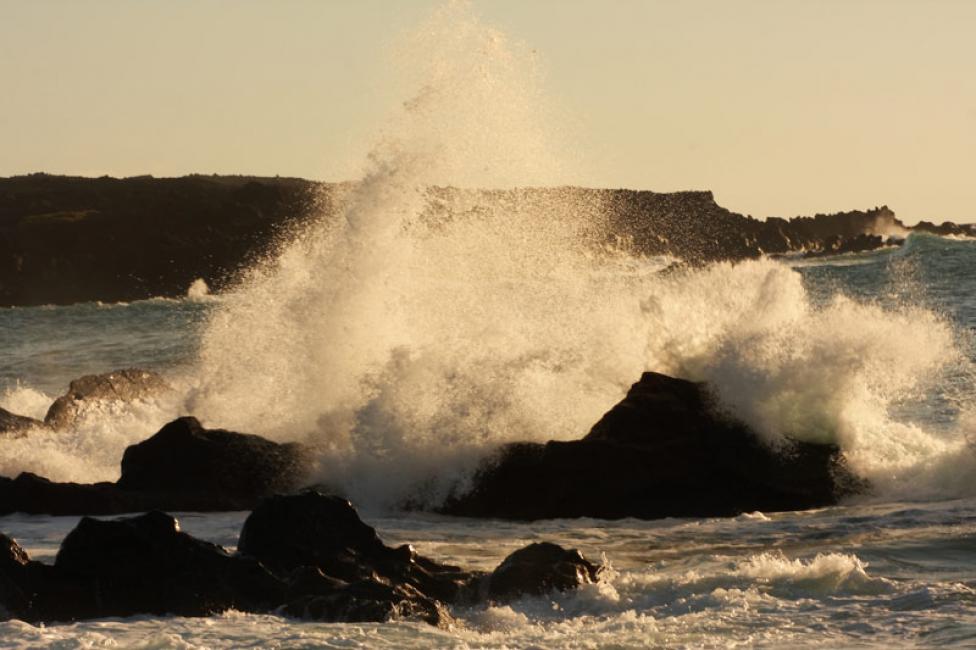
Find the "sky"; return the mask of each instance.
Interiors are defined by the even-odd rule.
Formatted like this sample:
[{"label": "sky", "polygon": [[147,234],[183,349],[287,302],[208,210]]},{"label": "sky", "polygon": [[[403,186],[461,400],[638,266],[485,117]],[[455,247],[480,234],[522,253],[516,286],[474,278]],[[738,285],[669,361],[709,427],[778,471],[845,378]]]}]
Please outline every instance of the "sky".
[{"label": "sky", "polygon": [[[879,0],[691,0],[471,0],[472,11],[533,55],[547,100],[558,107],[574,155],[557,183],[667,191],[708,188],[723,207],[757,217],[813,214],[887,204],[909,224],[921,219],[976,222],[976,2]],[[365,158],[398,100],[394,44],[439,6],[441,1],[232,1],[0,0],[0,176],[37,172],[115,176],[207,173],[297,176],[332,181],[358,178]]]}]

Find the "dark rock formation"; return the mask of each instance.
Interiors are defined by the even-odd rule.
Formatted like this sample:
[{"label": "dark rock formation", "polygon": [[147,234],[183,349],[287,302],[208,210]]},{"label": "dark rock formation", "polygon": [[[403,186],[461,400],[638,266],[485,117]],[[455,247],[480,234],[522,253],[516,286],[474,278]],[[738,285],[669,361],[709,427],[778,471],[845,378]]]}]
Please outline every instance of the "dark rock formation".
[{"label": "dark rock formation", "polygon": [[608,412],[583,440],[542,444],[522,443],[505,446],[498,458],[480,471],[473,490],[449,501],[442,509],[445,513],[465,516],[531,519],[564,517],[651,518],[691,516],[732,516],[744,512],[797,510],[834,504],[846,492],[865,487],[847,471],[836,446],[794,442],[784,449],[774,450],[763,444],[752,430],[718,413],[701,385],[655,373],[645,373],[621,402]]},{"label": "dark rock formation", "polygon": [[256,561],[229,555],[219,546],[198,540],[180,531],[175,518],[159,512],[150,512],[136,517],[114,521],[101,521],[85,517],[64,540],[57,555],[55,568],[90,587],[90,598],[78,603],[75,618],[134,615],[143,613],[203,616],[233,608],[243,611],[267,610],[283,600],[285,589],[282,583]]},{"label": "dark rock formation", "polygon": [[565,591],[596,582],[600,568],[586,560],[578,551],[565,549],[555,544],[544,542],[532,544],[509,555],[490,576],[488,580],[488,593],[493,601],[505,601],[514,599],[524,595],[538,595],[555,591]]},{"label": "dark rock formation", "polygon": [[0,436],[11,437],[22,437],[28,431],[33,428],[45,426],[43,422],[32,418],[15,414],[4,409],[0,408]]},{"label": "dark rock formation", "polygon": [[278,444],[253,435],[203,428],[195,418],[184,417],[167,424],[154,436],[127,449],[122,459],[122,475],[118,482],[92,484],[56,483],[26,472],[13,479],[0,477],[0,515],[15,512],[58,515],[113,514],[151,510],[206,511],[238,510],[251,508],[264,496],[297,489],[302,486],[307,471],[306,456],[302,447],[295,444]]},{"label": "dark rock formation", "polygon": [[839,236],[831,236],[825,239],[819,244],[819,248],[815,248],[804,253],[804,257],[819,257],[849,253],[855,253],[873,250],[886,246],[901,245],[904,239],[895,237],[884,238],[879,235],[859,234],[845,239]]},{"label": "dark rock formation", "polygon": [[24,592],[22,585],[26,584],[26,568],[29,562],[29,558],[26,552],[15,541],[4,534],[0,533],[0,621],[9,618],[26,618],[30,605],[30,595]]},{"label": "dark rock formation", "polygon": [[87,301],[127,301],[158,296],[183,296],[194,279],[203,278],[212,289],[221,290],[239,269],[266,252],[271,241],[319,210],[318,201],[327,209],[330,189],[302,179],[199,176],[179,178],[79,178],[35,174],[0,180],[0,306],[15,305],[64,304]]},{"label": "dark rock formation", "polygon": [[261,497],[279,492],[295,490],[307,472],[306,456],[301,446],[295,443],[279,444],[255,435],[237,433],[220,429],[205,429],[194,417],[182,417],[169,423],[149,439],[126,448],[121,463],[121,476],[116,485],[122,490],[158,494],[218,494],[231,495],[245,503],[253,503]]},{"label": "dark rock formation", "polygon": [[928,221],[922,220],[912,228],[914,231],[927,233],[941,236],[976,237],[976,224],[956,224],[952,222],[944,222],[938,225]]},{"label": "dark rock formation", "polygon": [[508,600],[523,595],[570,589],[597,579],[599,570],[578,553],[550,544],[536,544],[511,554],[491,576],[442,565],[414,553],[409,546],[391,548],[384,545],[373,529],[362,522],[348,501],[312,492],[290,497],[276,497],[261,504],[242,529],[240,553],[232,555],[219,546],[196,539],[180,531],[176,519],[159,511],[108,522],[84,517],[63,541],[53,567],[32,561],[17,543],[0,533],[0,613],[33,622],[65,621],[140,614],[206,616],[232,608],[248,612],[271,612],[326,621],[386,621],[394,619],[421,620],[438,626],[450,623],[449,604],[475,604],[486,592],[493,600]]},{"label": "dark rock formation", "polygon": [[55,429],[64,429],[72,424],[84,404],[99,401],[121,401],[126,402],[151,396],[171,389],[162,377],[155,372],[134,368],[130,368],[97,375],[88,375],[72,381],[66,394],[56,399],[45,416],[45,424]]},{"label": "dark rock formation", "polygon": [[[326,184],[291,178],[193,176],[159,179],[149,177],[92,179],[37,174],[0,179],[0,306],[145,299],[154,296],[183,296],[194,279],[201,278],[217,292],[227,287],[239,271],[267,253],[277,239],[319,215],[329,219],[338,214],[348,184]],[[827,250],[826,240],[837,237],[834,247],[851,248],[846,242],[861,235],[903,235],[909,232],[887,207],[790,219],[772,217],[763,222],[719,207],[710,191],[664,193],[580,188],[526,188],[502,191],[459,190],[452,188],[430,188],[429,221],[446,222],[501,205],[516,211],[561,201],[570,209],[597,211],[608,218],[610,239],[628,243],[636,252],[649,255],[670,254],[695,264],[796,252]],[[922,222],[915,229],[936,234],[976,234],[975,226]]]},{"label": "dark rock formation", "polygon": [[443,565],[419,555],[408,545],[392,548],[383,544],[374,529],[363,523],[347,500],[314,492],[306,492],[300,495],[270,498],[262,502],[247,519],[242,529],[238,548],[241,553],[251,555],[276,571],[289,571],[304,567],[314,567],[329,576],[349,583],[376,580],[389,584],[407,585],[420,593],[445,602],[457,602],[471,585],[471,574],[453,566]]},{"label": "dark rock formation", "polygon": [[146,510],[150,503],[136,495],[121,491],[112,483],[81,484],[73,483],[57,483],[31,473],[25,472],[12,479],[0,476],[0,515],[16,512],[53,515],[110,514]]}]

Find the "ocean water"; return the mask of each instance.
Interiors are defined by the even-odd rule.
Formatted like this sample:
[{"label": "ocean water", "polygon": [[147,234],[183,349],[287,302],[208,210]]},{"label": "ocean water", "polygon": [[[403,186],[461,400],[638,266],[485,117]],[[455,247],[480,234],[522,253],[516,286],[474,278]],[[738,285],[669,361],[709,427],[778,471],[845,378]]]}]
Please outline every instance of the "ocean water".
[{"label": "ocean water", "polygon": [[[36,627],[15,621],[0,623],[2,647],[413,647],[872,646],[976,644],[973,610],[976,581],[975,329],[976,325],[976,242],[912,235],[903,247],[825,259],[786,258],[673,269],[672,260],[643,258],[608,236],[605,206],[567,188],[538,201],[517,187],[555,184],[574,173],[559,114],[546,99],[536,55],[480,21],[464,3],[449,3],[394,49],[405,89],[339,209],[280,242],[224,295],[123,303],[0,309],[0,407],[39,418],[72,378],[135,365],[161,371],[176,390],[134,404],[94,404],[65,432],[32,431],[27,438],[0,441],[0,476],[30,471],[61,481],[116,480],[122,452],[178,415],[194,414],[206,425],[304,442],[318,460],[314,478],[340,486],[388,543],[409,542],[436,558],[486,570],[527,541],[545,539],[578,548],[613,567],[602,583],[575,592],[453,612],[458,624],[445,631],[410,622],[364,625],[323,624],[230,612],[213,618],[141,617]],[[580,438],[646,369],[708,382],[722,407],[747,422],[773,449],[786,437],[836,443],[874,489],[839,506],[813,512],[751,514],[719,520],[485,522],[397,512],[403,498],[435,506],[451,490],[464,489],[478,463],[507,441]],[[15,515],[0,518],[0,528],[44,561],[77,519]],[[181,514],[183,528],[233,548],[244,513]],[[429,187],[511,188],[507,194],[443,196]]]},{"label": "ocean water", "polygon": [[[232,612],[212,618],[138,617],[35,627],[16,621],[0,623],[0,647],[135,647],[158,648],[237,647],[547,647],[910,646],[971,645],[976,641],[976,480],[973,476],[966,408],[975,394],[965,358],[973,359],[970,334],[976,323],[976,243],[913,235],[903,248],[826,259],[747,262],[742,265],[794,276],[813,309],[830,309],[840,298],[891,314],[921,314],[923,323],[945,325],[964,359],[950,358],[941,383],[927,384],[921,393],[889,402],[888,428],[927,434],[945,445],[928,448],[929,457],[911,447],[912,463],[875,460],[872,466],[904,472],[879,483],[878,491],[832,508],[796,513],[751,513],[732,519],[640,521],[556,520],[528,524],[471,520],[391,511],[368,490],[357,500],[365,517],[390,544],[413,543],[421,553],[473,568],[491,569],[508,553],[531,541],[548,540],[575,548],[613,567],[604,582],[573,593],[523,599],[508,606],[459,609],[455,628],[440,631],[419,623],[327,624]],[[226,307],[226,298],[145,301],[129,304],[3,309],[0,318],[8,344],[0,369],[4,407],[38,415],[70,379],[85,373],[132,363],[157,368],[175,380],[199,370],[202,345],[215,314]],[[137,429],[131,439],[140,439],[171,414],[171,402],[139,404],[91,413],[73,435],[91,437],[91,443],[60,443],[62,477],[105,478],[83,453],[99,445],[124,444],[127,435],[104,433],[120,421]],[[52,561],[60,541],[78,518],[14,515],[0,518],[0,529],[18,539],[36,559]],[[234,549],[245,513],[177,514],[187,532]],[[29,457],[4,455],[5,474],[31,467]],[[875,327],[855,320],[847,327]]]}]

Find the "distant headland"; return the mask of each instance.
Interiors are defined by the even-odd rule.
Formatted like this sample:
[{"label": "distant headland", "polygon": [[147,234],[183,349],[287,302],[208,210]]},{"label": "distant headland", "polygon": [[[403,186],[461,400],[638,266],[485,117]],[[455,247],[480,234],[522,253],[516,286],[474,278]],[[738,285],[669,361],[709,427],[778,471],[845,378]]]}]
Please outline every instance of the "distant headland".
[{"label": "distant headland", "polygon": [[[336,213],[350,183],[324,183],[297,178],[193,175],[176,178],[132,177],[122,179],[57,176],[39,173],[0,179],[0,307],[99,301],[108,302],[183,296],[194,281],[201,278],[217,292],[229,285],[240,271],[270,251],[273,245],[311,219]],[[887,206],[809,217],[755,219],[720,207],[708,191],[661,193],[620,189],[544,188],[481,191],[434,188],[431,194],[442,201],[461,194],[492,201],[516,198],[524,202],[543,202],[560,197],[597,205],[607,220],[608,237],[647,255],[671,255],[692,264],[790,254],[821,255],[856,252],[899,243],[912,231],[952,236],[976,236],[976,225],[922,222],[907,228]]]}]

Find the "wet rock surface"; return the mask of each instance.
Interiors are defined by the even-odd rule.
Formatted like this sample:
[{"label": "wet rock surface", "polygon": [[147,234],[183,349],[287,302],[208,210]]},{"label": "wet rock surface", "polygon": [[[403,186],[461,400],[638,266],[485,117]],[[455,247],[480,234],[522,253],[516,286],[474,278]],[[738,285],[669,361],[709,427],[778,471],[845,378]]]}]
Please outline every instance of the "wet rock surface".
[{"label": "wet rock surface", "polygon": [[238,548],[240,552],[252,556],[278,571],[289,571],[311,566],[331,577],[353,584],[366,580],[407,586],[442,601],[453,602],[463,599],[472,586],[473,575],[454,566],[444,565],[418,554],[408,545],[392,548],[384,545],[373,528],[363,523],[347,499],[308,492],[299,495],[273,497],[262,502],[244,523]]},{"label": "wet rock surface", "polygon": [[513,599],[526,595],[538,595],[554,591],[564,591],[576,588],[581,585],[595,583],[598,579],[600,567],[589,562],[577,550],[567,550],[553,543],[542,542],[532,544],[509,555],[488,578],[488,592],[491,599],[499,602]]},{"label": "wet rock surface", "polygon": [[409,546],[387,547],[345,499],[310,492],[264,500],[244,524],[237,554],[181,532],[176,519],[159,511],[105,522],[86,517],[64,539],[53,566],[32,561],[14,540],[0,534],[0,613],[32,622],[65,622],[85,619],[140,614],[204,616],[231,609],[249,612],[276,612],[291,616],[327,621],[359,622],[404,619],[443,625],[451,623],[449,607],[571,589],[598,579],[599,568],[589,563],[577,552],[546,543],[536,543],[511,555],[491,574],[454,568],[416,554]]},{"label": "wet rock surface", "polygon": [[44,423],[52,428],[60,430],[69,427],[75,420],[84,406],[96,402],[127,402],[148,397],[170,390],[169,386],[159,374],[151,371],[133,368],[94,375],[87,375],[71,382],[66,393],[55,400],[46,414]]},{"label": "wet rock surface", "polygon": [[744,425],[720,414],[702,385],[648,371],[581,441],[538,443],[519,443],[506,446],[495,460],[485,465],[475,478],[473,490],[449,500],[441,511],[453,515],[523,519],[590,517],[605,518],[652,518],[695,516],[733,516],[743,512],[798,510],[835,504],[842,495],[867,487],[847,470],[837,446],[788,441],[782,449],[772,449]]}]

